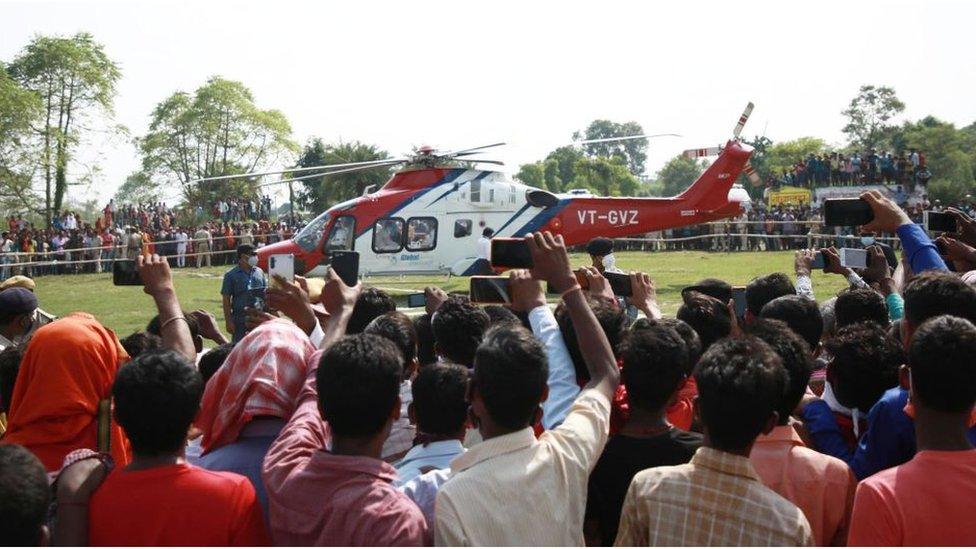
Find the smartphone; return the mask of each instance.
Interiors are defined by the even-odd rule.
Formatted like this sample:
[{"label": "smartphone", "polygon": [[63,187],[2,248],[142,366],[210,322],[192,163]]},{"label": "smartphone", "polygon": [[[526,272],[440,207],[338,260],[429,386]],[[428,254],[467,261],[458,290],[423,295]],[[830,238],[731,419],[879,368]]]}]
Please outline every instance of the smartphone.
[{"label": "smartphone", "polygon": [[426,307],[426,293],[414,293],[407,295],[407,304],[408,308]]},{"label": "smartphone", "polygon": [[510,279],[508,276],[472,276],[470,279],[470,298],[473,303],[482,304],[511,304]]},{"label": "smartphone", "polygon": [[958,232],[958,227],[956,218],[952,215],[944,212],[928,211],[924,211],[923,216],[923,223],[927,231],[938,232]]},{"label": "smartphone", "polygon": [[839,252],[840,263],[842,267],[851,268],[866,268],[868,265],[868,252],[866,249],[842,248]]},{"label": "smartphone", "polygon": [[273,288],[279,287],[273,275],[277,275],[289,282],[294,282],[294,278],[295,274],[294,269],[295,265],[294,260],[294,254],[277,254],[269,256],[269,286]]},{"label": "smartphone", "polygon": [[732,294],[736,316],[739,318],[744,318],[747,306],[746,299],[746,286],[734,286],[732,289]]},{"label": "smartphone", "polygon": [[268,310],[266,299],[266,288],[254,288],[248,290],[251,300],[251,308],[261,312],[267,312]]},{"label": "smartphone", "polygon": [[824,201],[823,207],[824,225],[829,226],[858,226],[870,223],[873,219],[873,213],[868,203],[860,198],[842,198],[838,199],[828,199]]},{"label": "smartphone", "polygon": [[610,286],[616,297],[628,297],[633,295],[630,276],[625,273],[604,272],[603,275],[607,279]]},{"label": "smartphone", "polygon": [[144,286],[139,274],[135,260],[118,260],[113,263],[113,284],[117,286]]},{"label": "smartphone", "polygon": [[333,251],[331,254],[330,266],[344,283],[348,286],[354,286],[358,283],[359,265],[359,253],[355,251]]},{"label": "smartphone", "polygon": [[815,255],[813,261],[811,265],[811,269],[825,269],[826,265],[824,256],[822,252],[818,251]]},{"label": "smartphone", "polygon": [[527,268],[533,268],[533,263],[530,250],[526,241],[520,238],[493,238],[491,241],[490,258],[490,262],[493,267],[514,268],[512,269]]}]

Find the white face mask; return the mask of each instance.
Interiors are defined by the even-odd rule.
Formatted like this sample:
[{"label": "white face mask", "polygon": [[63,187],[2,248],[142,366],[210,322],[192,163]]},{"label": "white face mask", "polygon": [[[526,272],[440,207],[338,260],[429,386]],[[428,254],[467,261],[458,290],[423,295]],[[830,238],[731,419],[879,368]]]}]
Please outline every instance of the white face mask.
[{"label": "white face mask", "polygon": [[258,262],[258,257],[255,255],[253,255],[248,257],[248,263],[252,268],[257,266]]},{"label": "white face mask", "polygon": [[863,246],[867,247],[873,245],[874,245],[876,240],[874,236],[862,236],[860,239]]},{"label": "white face mask", "polygon": [[609,270],[615,268],[615,258],[612,253],[603,257],[602,262],[604,269]]}]

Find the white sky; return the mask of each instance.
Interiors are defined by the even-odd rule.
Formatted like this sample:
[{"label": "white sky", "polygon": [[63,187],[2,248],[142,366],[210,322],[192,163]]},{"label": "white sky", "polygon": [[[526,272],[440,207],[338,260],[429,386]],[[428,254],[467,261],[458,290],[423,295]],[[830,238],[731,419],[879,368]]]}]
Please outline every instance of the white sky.
[{"label": "white sky", "polygon": [[[213,74],[240,80],[252,89],[259,107],[280,109],[287,115],[299,143],[311,136],[376,143],[393,154],[405,153],[414,145],[428,143],[440,148],[460,148],[502,141],[511,143],[490,157],[506,162],[511,173],[522,163],[537,160],[595,118],[640,122],[648,133],[673,132],[685,136],[651,141],[648,168],[651,174],[680,150],[725,142],[746,102],[757,104],[745,136],[765,132],[774,141],[814,134],[836,144],[843,141],[841,112],[862,83],[893,86],[907,106],[904,116],[912,119],[931,114],[962,126],[976,121],[976,49],[972,44],[972,24],[976,19],[976,1],[663,2],[391,1],[226,1],[0,2],[0,58],[8,62],[34,35],[91,32],[123,70],[116,101],[117,120],[138,136],[145,131],[153,106],[177,89],[191,91]],[[125,142],[96,139],[79,154],[84,159],[102,159],[94,193],[105,201],[139,162],[135,149]]]}]

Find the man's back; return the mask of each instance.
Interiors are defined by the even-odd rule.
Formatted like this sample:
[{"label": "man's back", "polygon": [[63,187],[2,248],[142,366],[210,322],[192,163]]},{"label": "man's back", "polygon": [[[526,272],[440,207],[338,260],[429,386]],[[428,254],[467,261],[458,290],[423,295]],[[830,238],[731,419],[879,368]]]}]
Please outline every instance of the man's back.
[{"label": "man's back", "polygon": [[543,433],[537,441],[531,428],[486,440],[453,461],[451,465],[454,474],[444,485],[437,496],[435,540],[436,545],[551,545],[578,546],[583,544],[582,528],[588,477],[604,446],[609,421],[610,403],[599,391],[591,389],[580,393],[565,421],[558,428]]},{"label": "man's back", "polygon": [[973,526],[973,503],[976,499],[976,450],[959,451],[921,451],[910,461],[897,467],[883,471],[861,482],[856,493],[848,544],[854,546],[953,546],[976,545],[976,530]]},{"label": "man's back", "polygon": [[140,546],[164,545],[191,546],[240,546],[267,545],[269,541],[253,487],[245,477],[236,474],[212,472],[185,464],[135,471],[116,470],[112,472],[91,498],[89,540],[91,546],[135,545]]},{"label": "man's back", "polygon": [[748,546],[787,546],[812,545],[813,539],[809,525],[802,512],[794,505],[762,484],[747,458],[704,447],[695,454],[690,464],[649,469],[636,475],[626,496],[615,546],[668,545],[672,546],[705,545]]}]

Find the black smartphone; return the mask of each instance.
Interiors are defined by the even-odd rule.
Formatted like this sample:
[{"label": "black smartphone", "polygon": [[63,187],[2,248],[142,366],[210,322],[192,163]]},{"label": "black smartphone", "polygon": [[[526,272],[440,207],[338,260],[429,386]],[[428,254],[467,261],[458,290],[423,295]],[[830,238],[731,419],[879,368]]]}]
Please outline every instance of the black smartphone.
[{"label": "black smartphone", "polygon": [[602,274],[607,279],[610,286],[616,297],[628,297],[633,295],[630,275],[623,273],[606,272]]},{"label": "black smartphone", "polygon": [[490,262],[493,267],[499,267],[517,269],[533,267],[533,263],[530,250],[526,241],[520,238],[493,238],[491,241],[490,258]]},{"label": "black smartphone", "polygon": [[813,261],[811,265],[811,269],[824,269],[826,265],[824,256],[822,252],[818,251],[815,254]]},{"label": "black smartphone", "polygon": [[347,286],[354,286],[358,283],[359,265],[359,253],[355,251],[335,251],[331,253],[330,266]]},{"label": "black smartphone", "polygon": [[842,198],[838,199],[828,199],[824,201],[823,207],[824,225],[829,226],[858,226],[870,223],[873,219],[873,213],[868,203],[860,198]]},{"label": "black smartphone", "polygon": [[948,249],[944,240],[933,240],[938,250],[940,255],[945,256],[948,254]]},{"label": "black smartphone", "polygon": [[508,276],[474,276],[470,278],[470,298],[473,303],[482,304],[511,304],[510,279]]},{"label": "black smartphone", "polygon": [[144,286],[139,274],[135,260],[118,260],[113,263],[113,284],[117,286]]},{"label": "black smartphone", "polygon": [[732,294],[736,316],[739,318],[744,318],[747,306],[746,299],[746,286],[734,286],[732,289]]},{"label": "black smartphone", "polygon": [[953,233],[958,232],[958,226],[956,218],[951,214],[943,212],[929,211],[925,211],[923,220],[926,230],[934,232],[948,232]]},{"label": "black smartphone", "polygon": [[426,293],[414,293],[407,295],[407,304],[408,308],[426,307]]}]

